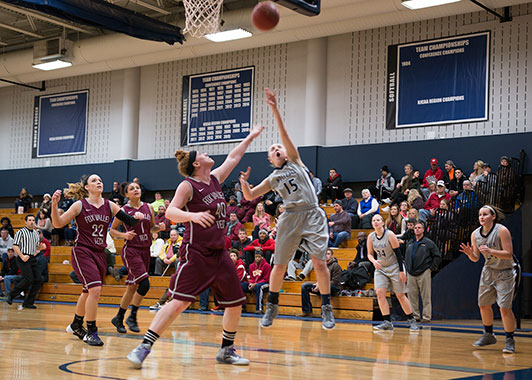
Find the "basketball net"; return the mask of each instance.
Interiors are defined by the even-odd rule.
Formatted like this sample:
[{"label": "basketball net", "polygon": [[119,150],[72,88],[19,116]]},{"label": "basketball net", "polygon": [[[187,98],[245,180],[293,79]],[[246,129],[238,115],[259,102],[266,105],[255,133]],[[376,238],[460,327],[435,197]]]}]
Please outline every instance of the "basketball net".
[{"label": "basketball net", "polygon": [[187,33],[196,38],[200,38],[207,34],[215,33],[219,31],[219,23],[221,8],[223,0],[183,0],[185,11],[185,28],[182,32]]}]

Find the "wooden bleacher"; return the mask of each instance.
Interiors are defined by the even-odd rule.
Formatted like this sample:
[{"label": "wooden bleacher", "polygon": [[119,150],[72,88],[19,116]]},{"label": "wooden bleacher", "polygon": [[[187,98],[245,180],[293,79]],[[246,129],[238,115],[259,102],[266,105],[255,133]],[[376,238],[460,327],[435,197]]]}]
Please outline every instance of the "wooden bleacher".
[{"label": "wooden bleacher", "polygon": [[[49,282],[43,285],[37,299],[44,301],[66,302],[75,303],[81,291],[81,285],[72,283],[69,274],[72,270],[70,259],[71,247],[63,246],[52,247],[49,269]],[[378,309],[377,300],[373,297],[351,297],[337,296],[332,298],[336,318],[372,320],[374,315],[374,311]],[[303,282],[284,281],[279,300],[279,313],[287,315],[297,315],[301,313],[301,300],[300,289]],[[118,282],[111,276],[106,276],[99,303],[118,305],[125,288],[125,276]],[[356,235],[361,231],[368,233],[372,230],[353,230],[350,239],[343,243],[342,248],[336,249],[334,253],[341,267],[346,270],[348,263],[356,256]],[[149,306],[154,304],[166,289],[169,283],[170,277],[150,277],[151,288],[143,301],[142,306]],[[6,215],[10,218],[15,231],[24,226],[24,214],[14,214],[12,209],[0,209],[0,218]],[[245,310],[252,313],[255,309],[255,296],[247,294],[248,300]],[[311,295],[315,316],[320,314],[320,300],[318,296]],[[115,243],[116,251],[120,252],[123,246],[123,241],[116,239]],[[123,265],[120,255],[115,255],[115,268]],[[317,279],[313,270],[305,281],[313,281]],[[245,228],[250,235],[254,225],[246,222]],[[332,206],[324,206],[325,210],[328,216],[334,211]],[[199,308],[199,298],[190,308],[195,309]],[[364,289],[370,289],[374,284],[368,284]],[[29,210],[34,214],[39,210]],[[68,260],[69,264],[62,264]],[[214,306],[211,299],[210,306]]]}]

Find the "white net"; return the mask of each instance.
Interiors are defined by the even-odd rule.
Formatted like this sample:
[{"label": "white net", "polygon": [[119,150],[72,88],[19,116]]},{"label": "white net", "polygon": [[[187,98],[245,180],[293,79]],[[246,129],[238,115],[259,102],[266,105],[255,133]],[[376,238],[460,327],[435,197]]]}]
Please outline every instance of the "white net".
[{"label": "white net", "polygon": [[220,22],[219,21],[223,0],[183,0],[185,11],[185,28],[183,32],[197,38],[200,38],[207,34],[215,33],[219,31]]}]

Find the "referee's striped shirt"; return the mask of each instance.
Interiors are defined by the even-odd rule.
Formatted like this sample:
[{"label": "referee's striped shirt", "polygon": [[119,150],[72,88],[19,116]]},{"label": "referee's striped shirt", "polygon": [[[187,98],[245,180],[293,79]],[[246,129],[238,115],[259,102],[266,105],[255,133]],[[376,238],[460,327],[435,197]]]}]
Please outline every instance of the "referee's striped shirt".
[{"label": "referee's striped shirt", "polygon": [[15,235],[13,244],[18,246],[22,254],[33,256],[36,252],[36,250],[39,244],[39,232],[36,230],[31,230],[25,227],[18,231]]}]

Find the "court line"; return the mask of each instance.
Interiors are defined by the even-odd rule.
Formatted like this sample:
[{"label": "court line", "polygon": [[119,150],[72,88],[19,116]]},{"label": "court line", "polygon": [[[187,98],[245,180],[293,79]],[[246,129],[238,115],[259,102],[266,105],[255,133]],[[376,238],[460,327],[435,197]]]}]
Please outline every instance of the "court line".
[{"label": "court line", "polygon": [[[527,369],[513,370],[512,371],[498,372],[490,375],[490,380],[502,380],[507,378],[511,378],[513,380],[530,380],[532,377],[532,368]],[[464,377],[453,379],[456,380],[485,380],[484,376],[480,376],[475,375],[475,376]]]}]

